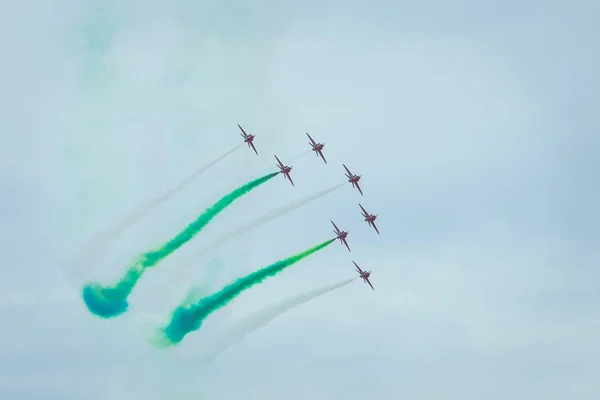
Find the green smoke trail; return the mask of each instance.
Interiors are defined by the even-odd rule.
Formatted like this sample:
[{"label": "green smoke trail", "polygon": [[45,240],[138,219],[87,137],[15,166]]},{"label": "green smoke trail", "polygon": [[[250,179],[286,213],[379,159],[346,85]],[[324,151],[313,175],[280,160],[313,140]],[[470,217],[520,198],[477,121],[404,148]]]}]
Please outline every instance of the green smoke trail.
[{"label": "green smoke trail", "polygon": [[139,256],[129,267],[124,277],[115,285],[106,287],[94,282],[84,285],[82,292],[83,300],[91,313],[104,318],[116,317],[126,311],[128,306],[127,299],[136,284],[147,268],[155,266],[190,240],[208,224],[213,218],[236,200],[249,192],[253,189],[265,183],[278,174],[276,171],[248,183],[236,189],[223,197],[213,205],[205,210],[199,217],[173,238],[157,249],[149,251]]},{"label": "green smoke trail", "polygon": [[336,239],[330,239],[309,249],[256,271],[231,283],[223,288],[222,290],[207,297],[200,299],[197,303],[189,305],[182,305],[176,308],[173,313],[169,324],[161,330],[162,335],[154,344],[165,346],[176,344],[182,341],[187,334],[200,328],[204,320],[212,313],[226,305],[234,299],[244,291],[261,282],[267,278],[275,275],[296,263],[333,243]]}]

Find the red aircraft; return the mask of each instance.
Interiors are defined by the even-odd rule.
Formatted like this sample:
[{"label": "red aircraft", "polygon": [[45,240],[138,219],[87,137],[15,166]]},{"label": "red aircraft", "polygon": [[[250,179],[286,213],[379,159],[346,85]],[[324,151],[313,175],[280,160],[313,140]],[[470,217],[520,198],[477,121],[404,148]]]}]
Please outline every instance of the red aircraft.
[{"label": "red aircraft", "polygon": [[352,187],[356,187],[360,193],[362,195],[363,195],[362,191],[358,183],[358,182],[361,178],[361,176],[352,174],[347,167],[343,164],[344,167],[347,172],[345,176],[349,179],[347,180],[352,183]]},{"label": "red aircraft", "polygon": [[359,202],[359,205],[362,211],[362,216],[365,217],[365,221],[369,224],[368,225],[373,227],[376,231],[379,235],[379,233],[378,229],[375,224],[375,220],[377,217],[377,215],[369,214]]},{"label": "red aircraft", "polygon": [[312,146],[312,149],[318,157],[320,156],[324,161],[326,164],[327,162],[323,155],[322,150],[324,147],[324,143],[316,143],[308,133],[306,133],[308,137],[310,140],[309,144]]},{"label": "red aircraft", "polygon": [[369,277],[371,273],[371,271],[362,271],[358,265],[353,261],[354,265],[356,266],[356,270],[364,281],[364,282],[369,284],[374,291],[374,288],[369,280]]},{"label": "red aircraft", "polygon": [[257,155],[258,153],[253,143],[255,136],[254,134],[247,134],[242,127],[238,124],[239,129],[242,131],[241,135],[244,139],[244,143],[245,141],[248,145],[248,147],[250,147],[254,150]]},{"label": "red aircraft", "polygon": [[334,232],[337,236],[335,238],[340,240],[341,244],[343,244],[347,247],[349,251],[351,251],[349,247],[347,241],[346,243],[346,238],[349,232],[347,231],[340,231],[339,229],[333,221],[331,221],[335,229]]},{"label": "red aircraft", "polygon": [[294,184],[290,175],[290,173],[293,167],[283,165],[283,163],[278,159],[276,155],[275,156],[275,157],[278,163],[277,165],[280,169],[279,173],[280,173],[284,174],[284,178],[290,179],[289,180],[294,187]]}]

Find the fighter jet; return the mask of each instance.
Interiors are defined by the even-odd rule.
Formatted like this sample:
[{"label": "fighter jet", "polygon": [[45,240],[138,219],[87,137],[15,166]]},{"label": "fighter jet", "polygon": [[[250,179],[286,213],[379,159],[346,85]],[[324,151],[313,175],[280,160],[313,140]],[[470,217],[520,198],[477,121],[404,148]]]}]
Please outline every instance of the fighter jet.
[{"label": "fighter jet", "polygon": [[281,173],[285,176],[283,177],[288,179],[294,187],[294,184],[290,175],[290,173],[293,167],[284,165],[283,164],[278,158],[275,154],[275,157],[278,163],[277,164],[277,165],[280,169],[279,173]]},{"label": "fighter jet", "polygon": [[344,169],[345,167],[346,172],[346,176],[348,180],[352,185],[352,187],[356,187],[360,193],[362,195],[363,195],[362,191],[358,183],[358,182],[361,178],[361,176],[352,174],[347,167],[343,164]]},{"label": "fighter jet", "polygon": [[336,235],[336,239],[340,239],[340,243],[345,245],[349,251],[351,251],[346,240],[347,236],[349,232],[347,231],[341,231],[336,225],[333,221],[331,221],[335,229],[334,228],[334,232]]},{"label": "fighter jet", "polygon": [[377,215],[371,214],[368,213],[360,203],[359,204],[359,205],[362,211],[362,216],[366,219],[364,219],[368,224],[368,225],[373,227],[379,235],[379,233],[378,229],[375,224],[375,220],[377,217]]},{"label": "fighter jet", "polygon": [[374,291],[374,288],[370,282],[369,279],[370,274],[371,276],[371,271],[362,271],[358,265],[353,260],[354,265],[356,266],[356,270],[365,283],[368,283]]},{"label": "fighter jet", "polygon": [[254,134],[247,134],[242,127],[238,124],[239,129],[242,131],[241,135],[244,139],[244,143],[245,141],[248,145],[248,147],[251,147],[255,152],[258,156],[258,153],[253,143],[255,136]]},{"label": "fighter jet", "polygon": [[327,162],[322,152],[322,151],[324,147],[324,143],[318,143],[313,140],[311,136],[307,133],[306,134],[310,141],[309,143],[312,147],[312,151],[314,151],[317,156],[317,157],[321,157],[326,164]]}]

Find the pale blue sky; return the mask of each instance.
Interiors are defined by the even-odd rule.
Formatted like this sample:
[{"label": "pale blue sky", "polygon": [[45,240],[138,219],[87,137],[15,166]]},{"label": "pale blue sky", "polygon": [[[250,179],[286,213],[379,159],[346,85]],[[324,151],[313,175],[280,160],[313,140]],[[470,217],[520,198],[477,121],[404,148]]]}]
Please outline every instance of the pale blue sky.
[{"label": "pale blue sky", "polygon": [[[596,1],[519,1],[302,2],[293,6],[278,2],[116,1],[102,3],[40,0],[11,4],[0,13],[0,104],[4,111],[0,120],[0,235],[4,258],[0,271],[0,397],[8,399],[151,399],[322,399],[598,399],[600,371],[599,218],[599,56],[597,47],[599,7]],[[80,302],[78,288],[84,279],[112,280],[136,254],[169,238],[224,193],[274,167],[273,153],[284,159],[306,148],[305,131],[326,144],[327,166],[310,154],[293,162],[295,187],[278,177],[228,209],[191,243],[146,275],[132,297],[132,312],[112,322],[93,318]],[[331,237],[330,218],[349,231],[350,254],[337,243],[242,296],[174,350],[158,351],[145,339],[192,285],[212,280],[214,291],[234,278]],[[74,271],[65,263],[94,232],[107,226],[143,200],[160,192],[238,141],[237,122],[255,134],[259,157],[243,147],[123,237],[99,267]],[[250,312],[353,275],[352,260],[371,271],[375,292],[358,282],[288,313],[229,350],[204,370],[195,363],[220,330]],[[342,161],[363,177],[364,198],[349,186],[194,260],[198,248],[242,219],[312,193],[343,180]],[[357,203],[378,214],[379,237],[361,220]]]}]

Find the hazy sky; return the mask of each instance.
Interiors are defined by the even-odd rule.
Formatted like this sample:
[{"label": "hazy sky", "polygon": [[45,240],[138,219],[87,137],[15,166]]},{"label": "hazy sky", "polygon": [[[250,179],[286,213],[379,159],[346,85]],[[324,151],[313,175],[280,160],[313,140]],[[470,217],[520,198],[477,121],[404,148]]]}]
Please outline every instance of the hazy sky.
[{"label": "hazy sky", "polygon": [[[574,399],[600,398],[600,302],[599,127],[600,57],[598,50],[600,7],[596,1],[355,1],[286,2],[264,1],[29,1],[6,4],[0,13],[0,106],[0,243],[4,256],[0,271],[0,397],[8,399],[391,399]],[[87,278],[111,282],[135,255],[170,238],[219,197],[244,182],[274,169],[274,153],[285,161],[308,147],[305,132],[326,143],[327,166],[310,153],[293,161],[294,188],[280,176],[233,205],[186,246],[146,275],[131,298],[131,312],[110,322],[92,317],[81,302],[79,288]],[[330,219],[349,232],[350,254],[337,243],[248,292],[173,349],[157,350],[146,340],[191,286],[208,282],[213,291],[235,278],[332,237]],[[110,225],[142,201],[165,190],[195,168],[239,142],[237,122],[255,134],[259,157],[244,146],[121,238],[98,267],[73,270],[67,262],[95,232]],[[203,370],[196,362],[223,328],[250,313],[297,295],[354,276],[352,260],[371,271],[375,292],[359,281],[288,313],[229,350]],[[361,175],[364,198],[348,186],[210,252],[196,253],[212,237],[235,226],[240,220],[343,181],[342,162]],[[378,215],[379,236],[361,219],[357,202]]]}]

